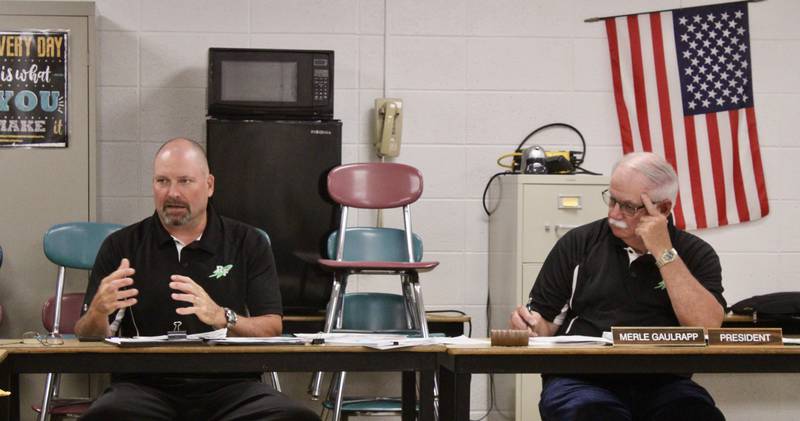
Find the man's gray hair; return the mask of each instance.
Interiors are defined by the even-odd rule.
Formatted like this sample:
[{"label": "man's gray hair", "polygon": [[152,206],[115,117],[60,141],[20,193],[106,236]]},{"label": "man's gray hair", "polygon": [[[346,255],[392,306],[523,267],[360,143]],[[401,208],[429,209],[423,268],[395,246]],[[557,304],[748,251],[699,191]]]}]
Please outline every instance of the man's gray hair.
[{"label": "man's gray hair", "polygon": [[669,199],[672,205],[675,205],[678,189],[678,180],[676,172],[670,164],[664,159],[656,154],[648,152],[634,152],[625,155],[615,164],[612,173],[619,167],[626,167],[636,171],[644,176],[650,183],[646,192],[647,192],[653,202],[657,202]]}]

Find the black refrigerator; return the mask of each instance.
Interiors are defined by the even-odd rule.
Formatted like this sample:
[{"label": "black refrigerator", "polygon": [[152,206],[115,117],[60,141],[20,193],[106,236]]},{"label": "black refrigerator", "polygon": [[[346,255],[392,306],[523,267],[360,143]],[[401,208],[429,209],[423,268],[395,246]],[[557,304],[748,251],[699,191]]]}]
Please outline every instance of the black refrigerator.
[{"label": "black refrigerator", "polygon": [[229,120],[209,118],[207,122],[207,150],[210,169],[215,178],[215,191],[211,201],[219,213],[263,229],[270,237],[276,262],[285,314],[306,314],[324,311],[331,289],[331,274],[318,269],[317,259],[323,255],[325,238],[338,226],[339,209],[327,194],[326,179],[328,171],[341,163],[341,120],[312,121]]}]

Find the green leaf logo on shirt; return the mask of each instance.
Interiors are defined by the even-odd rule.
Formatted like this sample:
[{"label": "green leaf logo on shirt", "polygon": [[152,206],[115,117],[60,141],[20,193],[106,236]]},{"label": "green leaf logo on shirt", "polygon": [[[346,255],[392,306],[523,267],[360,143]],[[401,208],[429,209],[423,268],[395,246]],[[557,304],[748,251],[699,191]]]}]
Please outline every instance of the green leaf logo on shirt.
[{"label": "green leaf logo on shirt", "polygon": [[232,263],[227,265],[225,266],[217,265],[215,270],[214,271],[209,277],[210,278],[214,278],[219,279],[223,277],[228,276],[227,275],[233,267]]},{"label": "green leaf logo on shirt", "polygon": [[665,281],[663,280],[659,282],[654,288],[655,289],[665,290],[666,288]]}]

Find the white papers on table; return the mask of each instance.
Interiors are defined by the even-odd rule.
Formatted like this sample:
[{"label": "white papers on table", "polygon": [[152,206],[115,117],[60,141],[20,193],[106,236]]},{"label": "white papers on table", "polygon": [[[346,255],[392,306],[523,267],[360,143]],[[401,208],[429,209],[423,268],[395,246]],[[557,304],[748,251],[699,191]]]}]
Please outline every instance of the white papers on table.
[{"label": "white papers on table", "polygon": [[140,346],[157,345],[182,344],[201,343],[205,340],[211,340],[225,338],[227,334],[227,329],[223,328],[217,330],[195,334],[187,335],[185,339],[170,339],[167,335],[149,336],[121,337],[117,337],[105,338],[105,342],[120,346]]},{"label": "white papers on table", "polygon": [[567,346],[578,345],[613,345],[613,340],[604,337],[600,337],[579,335],[562,335],[560,336],[547,336],[529,337],[529,346],[556,346],[563,345]]},{"label": "white papers on table", "polygon": [[309,340],[318,339],[323,339],[325,343],[329,345],[350,346],[362,346],[374,349],[382,350],[425,345],[432,345],[440,343],[436,341],[444,338],[431,338],[409,337],[405,335],[396,334],[354,333],[343,333],[335,332],[336,333],[295,334],[295,336]]},{"label": "white papers on table", "polygon": [[791,338],[783,337],[783,344],[786,345],[800,345],[800,338]]},{"label": "white papers on table", "polygon": [[298,337],[280,336],[274,337],[227,337],[207,340],[206,343],[213,345],[303,345],[311,342],[312,340]]}]

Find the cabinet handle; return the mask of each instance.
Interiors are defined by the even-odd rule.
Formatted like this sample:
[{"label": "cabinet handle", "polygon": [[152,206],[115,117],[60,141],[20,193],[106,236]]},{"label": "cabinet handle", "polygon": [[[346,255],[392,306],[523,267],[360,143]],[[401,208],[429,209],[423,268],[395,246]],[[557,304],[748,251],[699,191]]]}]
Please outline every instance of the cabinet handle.
[{"label": "cabinet handle", "polygon": [[[553,227],[554,233],[559,237],[563,235],[558,231],[563,230],[568,231],[579,226],[580,225],[568,224],[554,224]],[[544,228],[546,232],[550,232],[551,226],[550,224],[545,224]]]}]

